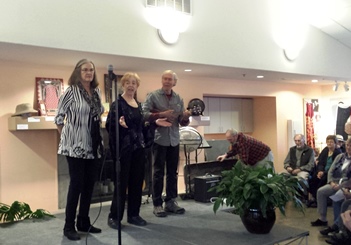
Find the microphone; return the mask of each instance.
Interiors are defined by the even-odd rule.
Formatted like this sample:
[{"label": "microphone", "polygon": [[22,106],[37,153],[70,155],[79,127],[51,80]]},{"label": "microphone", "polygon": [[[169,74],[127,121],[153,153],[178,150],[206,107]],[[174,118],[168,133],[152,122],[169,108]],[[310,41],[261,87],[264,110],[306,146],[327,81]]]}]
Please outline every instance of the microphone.
[{"label": "microphone", "polygon": [[113,65],[109,64],[111,65],[108,65],[108,76],[111,82],[112,81],[116,78],[116,76],[113,71]]}]

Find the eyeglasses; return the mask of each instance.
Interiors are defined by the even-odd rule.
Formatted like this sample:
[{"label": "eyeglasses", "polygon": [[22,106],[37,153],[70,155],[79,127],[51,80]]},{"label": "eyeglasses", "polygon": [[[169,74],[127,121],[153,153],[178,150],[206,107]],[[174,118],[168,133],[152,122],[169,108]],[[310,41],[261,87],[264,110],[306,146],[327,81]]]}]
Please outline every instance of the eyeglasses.
[{"label": "eyeglasses", "polygon": [[89,72],[94,73],[94,69],[92,68],[84,68],[80,70],[85,73]]}]

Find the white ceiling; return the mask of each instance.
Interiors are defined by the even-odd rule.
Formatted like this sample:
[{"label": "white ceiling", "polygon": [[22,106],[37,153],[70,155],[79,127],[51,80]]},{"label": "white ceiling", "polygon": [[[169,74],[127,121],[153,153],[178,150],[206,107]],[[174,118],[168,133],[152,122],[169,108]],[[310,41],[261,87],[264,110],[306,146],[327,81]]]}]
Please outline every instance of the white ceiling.
[{"label": "white ceiling", "polygon": [[337,11],[332,9],[326,10],[322,17],[315,21],[315,23],[312,22],[313,25],[348,47],[351,48],[351,0],[333,0],[333,1],[337,7]]},{"label": "white ceiling", "polygon": [[[82,57],[88,57],[93,60],[96,66],[102,69],[107,68],[106,64],[118,64],[118,67],[114,67],[116,73],[123,71],[135,70],[141,72],[154,73],[158,75],[160,71],[171,68],[176,71],[180,77],[197,77],[220,78],[238,80],[257,80],[256,75],[262,75],[265,77],[259,81],[269,81],[291,83],[295,83],[310,84],[312,79],[318,79],[320,84],[326,85],[334,83],[335,77],[315,77],[308,75],[294,74],[270,71],[266,71],[227,67],[198,64],[194,64],[161,60],[157,60],[129,57],[92,53],[38,47],[5,43],[0,43],[0,49],[1,59],[27,62],[42,65],[48,64],[58,66],[72,66],[72,60],[78,60]],[[333,0],[340,6],[344,13],[330,11],[325,13],[322,18],[312,24],[321,30],[351,49],[351,0]],[[193,72],[183,72],[187,68],[192,68]]]}]

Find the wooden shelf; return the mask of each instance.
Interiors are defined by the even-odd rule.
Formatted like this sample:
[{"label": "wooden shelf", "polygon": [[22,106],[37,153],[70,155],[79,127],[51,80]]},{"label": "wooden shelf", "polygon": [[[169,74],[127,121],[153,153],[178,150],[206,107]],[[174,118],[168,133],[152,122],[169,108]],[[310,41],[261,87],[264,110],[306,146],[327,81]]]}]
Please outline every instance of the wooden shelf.
[{"label": "wooden shelf", "polygon": [[52,116],[36,116],[23,119],[22,117],[16,116],[17,117],[12,117],[8,118],[8,129],[11,131],[16,131],[37,130],[50,130],[57,129],[56,125],[54,123],[54,117]]},{"label": "wooden shelf", "polygon": [[[54,116],[35,116],[24,119],[21,117],[17,116],[15,117],[9,117],[8,120],[8,127],[9,131],[16,131],[37,130],[52,130],[52,129],[56,130],[58,128],[57,127],[54,122]],[[106,117],[102,117],[102,123],[101,128],[105,128],[106,121]]]}]

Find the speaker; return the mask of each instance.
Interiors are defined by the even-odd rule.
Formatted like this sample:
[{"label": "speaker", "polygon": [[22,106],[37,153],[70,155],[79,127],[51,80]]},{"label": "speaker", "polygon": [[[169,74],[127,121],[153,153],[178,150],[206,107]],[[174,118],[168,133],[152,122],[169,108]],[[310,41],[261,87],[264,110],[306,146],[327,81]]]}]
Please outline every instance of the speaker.
[{"label": "speaker", "polygon": [[214,191],[208,192],[209,189],[215,186],[219,183],[221,179],[221,175],[206,175],[202,176],[199,176],[194,178],[194,197],[195,201],[202,202],[207,203],[205,202],[210,202],[211,197],[216,197],[216,192]]}]

